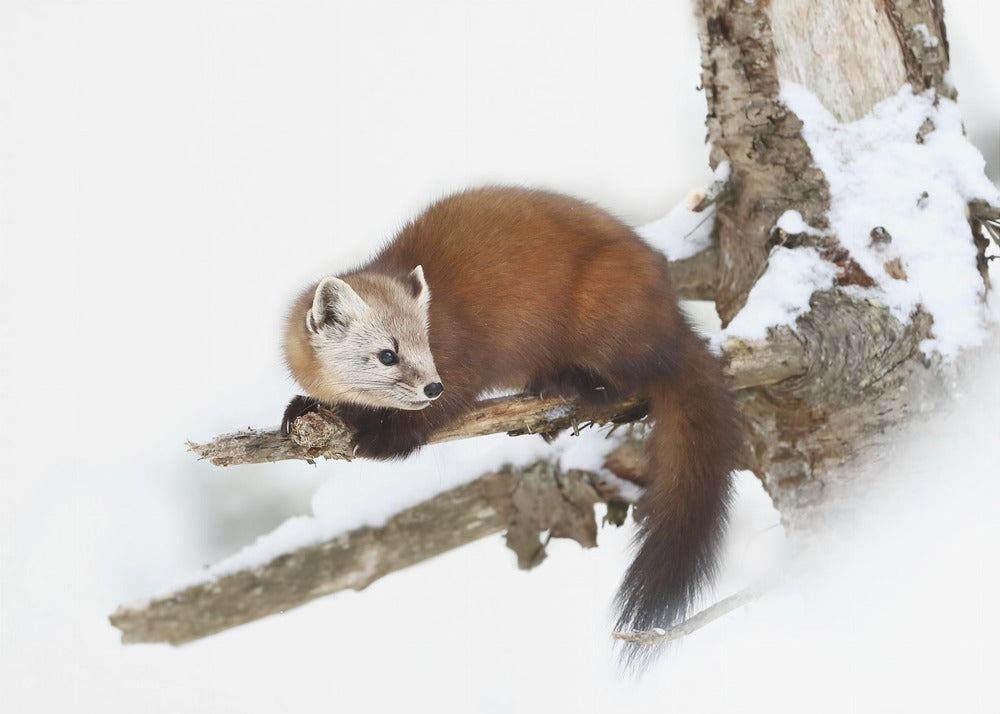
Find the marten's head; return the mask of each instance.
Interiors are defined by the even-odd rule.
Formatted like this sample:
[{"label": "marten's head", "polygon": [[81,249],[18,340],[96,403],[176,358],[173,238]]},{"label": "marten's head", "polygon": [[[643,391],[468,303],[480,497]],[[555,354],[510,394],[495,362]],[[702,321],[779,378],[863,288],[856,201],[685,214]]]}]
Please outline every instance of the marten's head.
[{"label": "marten's head", "polygon": [[421,267],[417,267],[402,279],[371,273],[363,273],[347,277],[351,284],[340,278],[328,277],[302,295],[289,317],[285,340],[286,359],[294,376],[309,395],[329,404],[350,403],[366,406],[416,410],[426,408],[443,390],[430,348],[428,336],[430,292]]}]

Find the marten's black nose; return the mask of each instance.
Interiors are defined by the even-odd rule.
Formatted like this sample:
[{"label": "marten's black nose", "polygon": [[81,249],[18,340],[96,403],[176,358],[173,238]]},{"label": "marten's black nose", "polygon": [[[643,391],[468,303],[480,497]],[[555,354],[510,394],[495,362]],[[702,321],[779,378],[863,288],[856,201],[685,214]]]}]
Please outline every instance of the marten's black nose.
[{"label": "marten's black nose", "polygon": [[435,399],[443,392],[443,385],[439,382],[435,382],[425,386],[423,391],[428,398]]}]

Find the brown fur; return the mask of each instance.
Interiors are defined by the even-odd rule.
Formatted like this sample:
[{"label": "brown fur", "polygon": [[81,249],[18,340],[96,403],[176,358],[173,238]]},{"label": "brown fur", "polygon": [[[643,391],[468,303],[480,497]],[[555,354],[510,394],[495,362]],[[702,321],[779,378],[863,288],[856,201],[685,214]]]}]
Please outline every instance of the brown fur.
[{"label": "brown fur", "polygon": [[[512,188],[484,188],[454,195],[435,204],[405,228],[367,266],[340,277],[353,286],[372,273],[399,279],[421,264],[430,290],[430,346],[445,392],[426,410],[410,411],[337,405],[355,431],[359,454],[381,458],[404,456],[424,443],[432,430],[460,418],[483,391],[500,387],[579,395],[581,399],[606,400],[645,390],[652,393],[651,416],[655,422],[645,474],[648,487],[638,507],[642,517],[635,559],[619,592],[620,628],[664,627],[681,618],[714,571],[716,550],[725,522],[731,477],[741,444],[736,415],[718,364],[685,322],[672,289],[664,256],[644,243],[628,226],[592,205],[558,194]],[[292,371],[309,390],[310,354],[301,324],[312,295],[308,290],[294,309],[288,327],[287,352]],[[626,660],[639,658],[638,650],[627,650]]]}]

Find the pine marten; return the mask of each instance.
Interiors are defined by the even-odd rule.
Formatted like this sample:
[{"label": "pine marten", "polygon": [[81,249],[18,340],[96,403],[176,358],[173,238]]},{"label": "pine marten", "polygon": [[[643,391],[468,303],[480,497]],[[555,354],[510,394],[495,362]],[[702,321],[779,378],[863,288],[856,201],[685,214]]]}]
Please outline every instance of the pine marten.
[{"label": "pine marten", "polygon": [[[719,364],[682,317],[664,258],[621,221],[583,201],[546,191],[492,187],[458,193],[435,203],[409,224],[369,263],[339,277],[326,277],[302,293],[286,321],[285,350],[291,373],[310,396],[291,400],[281,428],[287,434],[293,419],[323,403],[334,408],[354,434],[355,454],[380,459],[403,458],[425,443],[433,431],[463,417],[484,391],[503,388],[603,402],[642,392],[650,394],[650,416],[655,424],[648,443],[635,556],[616,599],[619,629],[666,627],[683,618],[701,589],[711,582],[727,516],[732,471],[737,465],[742,440],[736,412]],[[631,649],[625,659],[644,657]]]}]

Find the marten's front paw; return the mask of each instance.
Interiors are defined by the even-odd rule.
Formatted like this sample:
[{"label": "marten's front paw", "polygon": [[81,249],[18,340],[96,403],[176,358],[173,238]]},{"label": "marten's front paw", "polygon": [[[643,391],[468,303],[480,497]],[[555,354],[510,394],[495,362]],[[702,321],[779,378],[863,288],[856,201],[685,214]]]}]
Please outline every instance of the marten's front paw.
[{"label": "marten's front paw", "polygon": [[313,398],[301,395],[296,395],[289,403],[285,410],[282,421],[280,431],[283,436],[289,436],[291,432],[291,426],[295,419],[305,414],[312,412],[316,412],[319,406],[319,401]]},{"label": "marten's front paw", "polygon": [[362,457],[377,459],[400,459],[409,455],[423,444],[423,440],[412,434],[395,434],[385,428],[377,428],[370,429],[363,429],[355,433],[352,442],[355,454]]},{"label": "marten's front paw", "polygon": [[348,416],[345,421],[353,433],[352,444],[355,455],[366,458],[379,459],[389,459],[404,458],[417,449],[426,441],[425,435],[407,425],[399,424],[390,413],[382,410],[366,411]]}]

